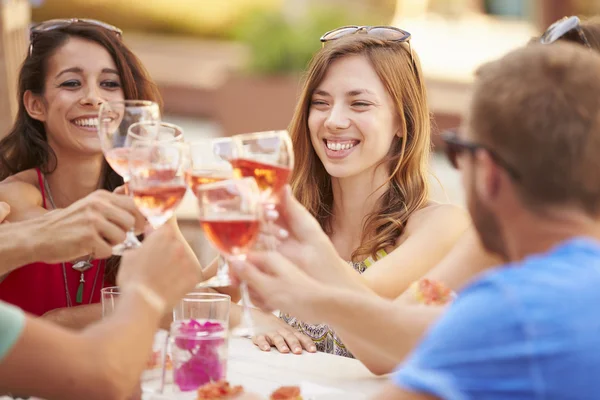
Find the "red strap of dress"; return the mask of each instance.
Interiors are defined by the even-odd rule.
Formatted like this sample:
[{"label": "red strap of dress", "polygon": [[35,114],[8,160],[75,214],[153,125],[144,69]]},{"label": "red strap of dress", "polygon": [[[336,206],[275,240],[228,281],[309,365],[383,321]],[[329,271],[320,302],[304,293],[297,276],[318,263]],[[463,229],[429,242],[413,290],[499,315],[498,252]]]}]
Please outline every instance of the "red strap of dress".
[{"label": "red strap of dress", "polygon": [[38,178],[39,185],[42,197],[43,202],[43,206],[46,210],[47,208],[46,203],[46,199],[44,181],[43,176],[41,171],[39,168],[35,168]]}]

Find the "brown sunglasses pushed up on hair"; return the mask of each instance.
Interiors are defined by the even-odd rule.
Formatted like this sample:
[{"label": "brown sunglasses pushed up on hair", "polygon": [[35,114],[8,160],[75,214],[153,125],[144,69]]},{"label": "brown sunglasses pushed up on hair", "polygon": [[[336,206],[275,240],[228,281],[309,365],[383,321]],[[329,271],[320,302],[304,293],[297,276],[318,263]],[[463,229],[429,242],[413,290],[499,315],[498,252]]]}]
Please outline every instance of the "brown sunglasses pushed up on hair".
[{"label": "brown sunglasses pushed up on hair", "polygon": [[46,21],[33,25],[30,29],[30,37],[29,56],[31,56],[33,51],[33,44],[35,39],[41,34],[57,29],[61,29],[76,23],[84,23],[105,29],[113,33],[120,38],[122,37],[122,30],[114,26],[98,20],[89,19],[70,18],[72,19],[54,19]]},{"label": "brown sunglasses pushed up on hair", "polygon": [[518,180],[522,177],[520,173],[508,163],[503,160],[497,153],[483,145],[471,142],[460,138],[456,130],[448,130],[441,134],[441,138],[445,144],[445,153],[451,165],[456,169],[458,169],[458,156],[465,151],[467,151],[473,155],[477,150],[485,150],[495,162],[501,167],[515,180]]},{"label": "brown sunglasses pushed up on hair", "polygon": [[411,34],[408,32],[398,28],[390,26],[343,26],[327,32],[320,38],[323,46],[330,41],[336,40],[345,36],[353,34],[365,34],[387,41],[402,43],[407,43],[409,47],[410,55],[414,67],[414,60],[412,48],[410,42]]}]

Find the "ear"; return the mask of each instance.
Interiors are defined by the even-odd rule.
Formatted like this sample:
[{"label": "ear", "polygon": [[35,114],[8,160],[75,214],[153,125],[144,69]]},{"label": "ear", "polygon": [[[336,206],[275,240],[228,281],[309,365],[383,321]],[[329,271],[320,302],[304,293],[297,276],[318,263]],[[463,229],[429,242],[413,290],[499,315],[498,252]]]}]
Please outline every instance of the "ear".
[{"label": "ear", "polygon": [[488,152],[483,150],[477,150],[474,156],[475,160],[474,176],[475,182],[475,189],[479,197],[484,203],[488,204],[495,201],[499,197],[502,184],[502,171],[496,164]]},{"label": "ear", "polygon": [[399,126],[395,133],[395,135],[399,137],[401,139],[403,139],[405,135],[405,134],[401,128]]},{"label": "ear", "polygon": [[46,106],[44,101],[41,95],[35,94],[28,89],[24,94],[23,102],[27,112],[30,117],[41,122],[45,122],[47,117]]}]

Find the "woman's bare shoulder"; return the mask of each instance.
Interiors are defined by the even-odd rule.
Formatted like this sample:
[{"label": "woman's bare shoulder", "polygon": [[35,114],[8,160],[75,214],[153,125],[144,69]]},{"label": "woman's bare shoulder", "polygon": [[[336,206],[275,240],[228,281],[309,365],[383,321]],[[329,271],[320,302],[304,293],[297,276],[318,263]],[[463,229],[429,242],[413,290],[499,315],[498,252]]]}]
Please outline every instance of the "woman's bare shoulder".
[{"label": "woman's bare shoulder", "polygon": [[456,205],[433,202],[429,202],[428,204],[413,213],[409,218],[406,227],[406,233],[420,229],[424,226],[438,226],[442,229],[445,224],[458,224],[465,229],[469,226],[470,220],[468,212],[463,208]]},{"label": "woman's bare shoulder", "polygon": [[37,208],[41,207],[43,201],[40,187],[39,186],[37,174],[35,169],[29,169],[18,173],[7,178],[0,183],[0,200],[8,203],[11,207],[11,213],[8,220],[22,219],[18,217],[21,210],[26,210],[30,208]]},{"label": "woman's bare shoulder", "polygon": [[25,170],[15,174],[8,177],[0,183],[0,187],[6,184],[18,183],[27,184],[33,186],[39,190],[38,176],[36,170],[32,168],[32,169]]}]

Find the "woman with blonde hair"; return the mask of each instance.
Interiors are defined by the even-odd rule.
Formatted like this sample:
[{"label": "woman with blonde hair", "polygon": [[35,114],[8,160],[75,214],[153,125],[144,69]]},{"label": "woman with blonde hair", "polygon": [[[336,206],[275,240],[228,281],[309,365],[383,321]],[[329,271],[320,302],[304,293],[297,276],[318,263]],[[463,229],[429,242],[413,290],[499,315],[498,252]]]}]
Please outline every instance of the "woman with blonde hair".
[{"label": "woman with blonde hair", "polygon": [[[430,201],[428,185],[431,125],[426,93],[419,61],[409,42],[411,34],[393,27],[343,27],[327,33],[321,39],[323,47],[314,57],[309,67],[295,114],[290,126],[297,166],[292,175],[293,193],[318,221],[339,254],[348,264],[347,271],[361,281],[365,289],[387,298],[396,298],[442,259],[469,225],[469,219],[464,211],[455,206],[438,204]],[[339,337],[325,324],[310,324],[285,314],[280,317],[298,331],[310,337],[319,351],[346,356],[352,356]],[[282,331],[254,337],[255,344],[266,351],[272,344],[284,350]]]}]

